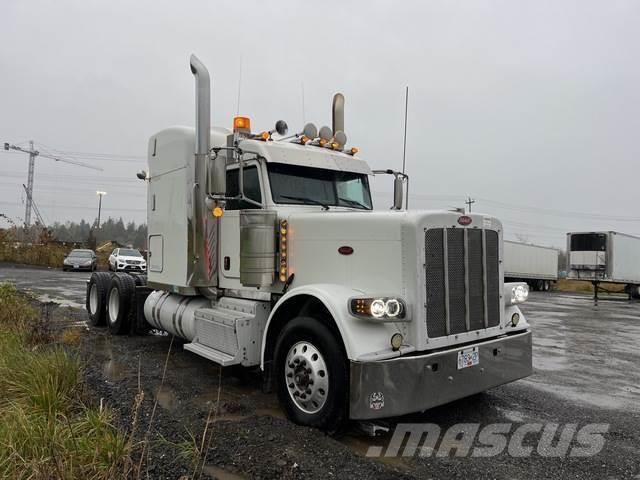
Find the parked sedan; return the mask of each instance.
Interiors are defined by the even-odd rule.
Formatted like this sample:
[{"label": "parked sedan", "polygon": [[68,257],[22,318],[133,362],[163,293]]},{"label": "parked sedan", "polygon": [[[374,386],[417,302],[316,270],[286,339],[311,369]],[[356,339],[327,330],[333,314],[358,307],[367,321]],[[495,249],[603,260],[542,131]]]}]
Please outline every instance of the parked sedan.
[{"label": "parked sedan", "polygon": [[95,271],[97,268],[97,256],[92,250],[84,249],[74,249],[64,258],[63,265],[63,271],[72,270],[82,270]]},{"label": "parked sedan", "polygon": [[108,262],[109,270],[116,271],[146,271],[146,260],[137,249],[123,248],[116,248],[110,256]]}]

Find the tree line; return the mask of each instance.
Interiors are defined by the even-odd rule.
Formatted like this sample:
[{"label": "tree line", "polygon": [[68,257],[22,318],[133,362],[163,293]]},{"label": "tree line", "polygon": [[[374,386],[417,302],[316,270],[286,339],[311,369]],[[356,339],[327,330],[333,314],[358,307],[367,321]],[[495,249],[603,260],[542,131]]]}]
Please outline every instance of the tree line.
[{"label": "tree line", "polygon": [[110,217],[101,224],[100,228],[92,228],[92,224],[87,222],[83,219],[79,223],[73,222],[66,222],[64,223],[56,222],[48,227],[53,238],[58,241],[71,242],[89,242],[92,235],[98,245],[107,241],[113,241],[122,245],[131,246],[135,248],[146,249],[147,225],[145,224],[136,225],[134,222],[125,223],[122,218],[116,219]]}]

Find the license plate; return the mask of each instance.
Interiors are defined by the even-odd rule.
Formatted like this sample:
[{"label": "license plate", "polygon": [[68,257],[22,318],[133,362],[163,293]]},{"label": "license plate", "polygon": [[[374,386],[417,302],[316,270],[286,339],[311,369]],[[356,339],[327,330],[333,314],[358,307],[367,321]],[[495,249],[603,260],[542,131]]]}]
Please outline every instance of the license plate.
[{"label": "license plate", "polygon": [[79,268],[79,265],[75,265],[74,263],[74,268]]},{"label": "license plate", "polygon": [[479,364],[479,352],[477,346],[472,348],[463,350],[458,352],[457,362],[457,366],[458,370],[465,368],[471,367]]}]

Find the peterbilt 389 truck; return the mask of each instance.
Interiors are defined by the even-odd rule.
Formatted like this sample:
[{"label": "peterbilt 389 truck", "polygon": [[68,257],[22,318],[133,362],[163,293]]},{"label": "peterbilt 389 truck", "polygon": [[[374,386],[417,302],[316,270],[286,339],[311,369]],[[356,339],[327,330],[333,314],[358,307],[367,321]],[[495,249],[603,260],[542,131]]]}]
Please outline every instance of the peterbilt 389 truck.
[{"label": "peterbilt 389 truck", "polygon": [[[193,55],[190,64],[196,85],[196,127],[171,127],[151,136],[148,148],[148,170],[137,175],[148,184],[148,274],[97,272],[87,284],[87,308],[92,325],[107,325],[113,334],[162,330],[185,340],[184,349],[224,366],[260,367],[266,390],[275,390],[287,415],[295,422],[333,431],[349,419],[364,420],[422,411],[530,375],[532,368],[531,329],[517,305],[527,299],[527,284],[503,282],[503,227],[497,218],[477,213],[465,215],[443,211],[409,211],[404,208],[406,176],[391,170],[373,172],[356,148],[348,148],[344,124],[344,97],[337,93],[333,100],[333,125],[319,130],[311,123],[288,137],[286,122],[278,121],[274,130],[253,133],[248,117],[235,117],[232,129],[210,127],[210,76],[204,65]],[[373,210],[369,181],[373,174],[392,174],[395,202],[391,209]]]}]

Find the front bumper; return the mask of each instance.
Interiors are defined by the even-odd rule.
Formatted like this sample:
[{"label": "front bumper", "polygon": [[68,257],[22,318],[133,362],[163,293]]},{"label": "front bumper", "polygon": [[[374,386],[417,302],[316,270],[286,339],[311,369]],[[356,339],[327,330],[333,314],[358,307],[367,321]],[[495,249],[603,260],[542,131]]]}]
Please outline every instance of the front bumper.
[{"label": "front bumper", "polygon": [[84,270],[91,271],[93,268],[93,264],[87,265],[77,265],[77,266],[73,264],[64,264],[62,269],[73,270]]},{"label": "front bumper", "polygon": [[118,265],[116,269],[118,271],[139,271],[143,272],[147,270],[145,265],[133,265],[127,264],[123,266]]},{"label": "front bumper", "polygon": [[[352,361],[350,365],[350,418],[358,420],[391,417],[421,411],[481,392],[486,390],[527,376],[532,373],[532,336],[530,330],[495,339],[423,355],[397,358],[374,362],[362,362]],[[471,367],[457,370],[457,357],[459,350],[479,347],[479,364]]]}]

